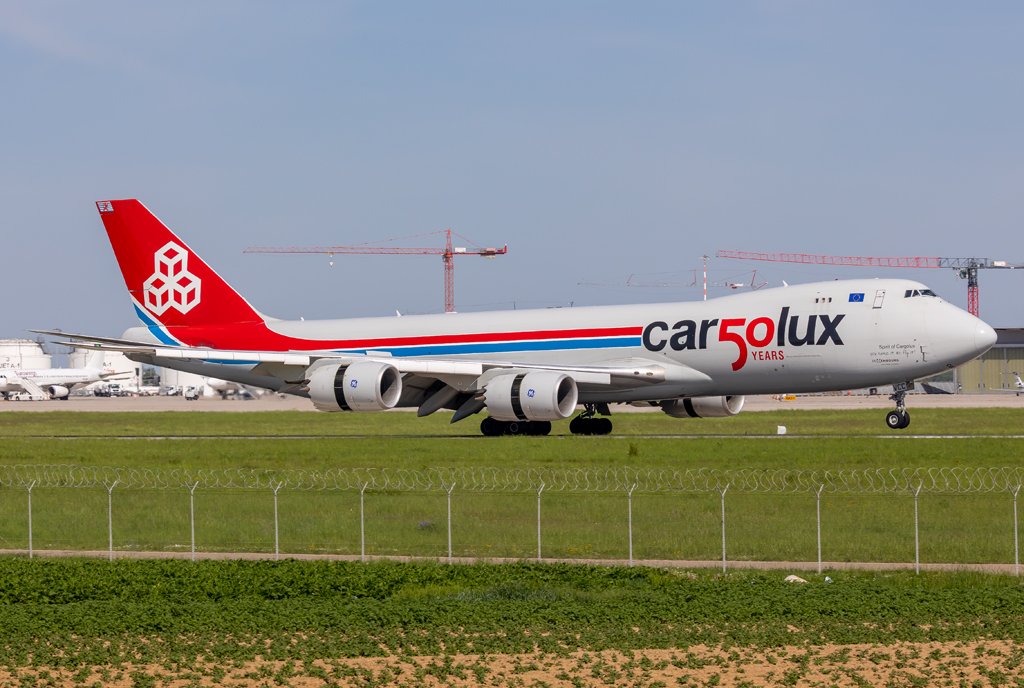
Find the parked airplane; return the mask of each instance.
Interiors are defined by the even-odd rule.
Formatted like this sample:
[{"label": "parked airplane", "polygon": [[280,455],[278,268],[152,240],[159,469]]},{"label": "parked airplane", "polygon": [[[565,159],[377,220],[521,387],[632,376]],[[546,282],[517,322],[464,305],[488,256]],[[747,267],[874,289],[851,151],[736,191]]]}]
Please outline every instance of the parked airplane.
[{"label": "parked airplane", "polygon": [[1021,375],[1014,371],[1012,374],[1014,376],[1015,380],[1013,387],[1009,388],[989,389],[985,391],[994,392],[998,392],[1002,393],[1007,392],[1014,393],[1019,397],[1024,391],[1024,380],[1022,380]]},{"label": "parked airplane", "polygon": [[0,369],[0,392],[6,397],[19,393],[25,393],[34,399],[67,399],[72,389],[116,375],[112,369],[104,369],[103,364],[104,351],[99,350],[91,352],[84,368],[22,369],[12,368]]},{"label": "parked airplane", "polygon": [[208,377],[203,379],[203,396],[210,396],[219,395],[222,399],[226,399],[230,397],[254,398],[260,395],[266,391],[265,389],[253,387],[226,380]]},{"label": "parked airplane", "polygon": [[121,351],[137,361],[309,397],[317,409],[328,411],[373,411],[416,406],[421,417],[445,408],[453,410],[452,423],[487,409],[482,434],[547,434],[553,421],[571,417],[580,403],[584,410],[568,427],[575,434],[607,434],[611,429],[609,403],[655,404],[672,417],[721,417],[739,414],[748,394],[819,392],[893,384],[895,408],[885,417],[889,428],[906,428],[910,421],[904,396],[915,380],[950,369],[985,352],[997,339],[991,326],[941,299],[919,282],[892,279],[836,281],[763,290],[697,302],[332,320],[279,321],[261,314],[137,200],[98,201],[97,206],[142,326],[127,330],[120,339],[71,335],[99,347]]}]

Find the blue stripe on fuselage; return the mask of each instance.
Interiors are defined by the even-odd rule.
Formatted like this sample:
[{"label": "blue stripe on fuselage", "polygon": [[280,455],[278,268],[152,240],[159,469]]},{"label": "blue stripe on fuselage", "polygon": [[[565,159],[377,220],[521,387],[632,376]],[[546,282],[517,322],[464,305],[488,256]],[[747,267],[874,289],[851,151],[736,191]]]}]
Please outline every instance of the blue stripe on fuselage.
[{"label": "blue stripe on fuselage", "polygon": [[173,339],[163,331],[162,327],[148,316],[138,305],[133,304],[139,318],[147,327],[152,334],[162,343],[171,346],[180,346],[180,342]]},{"label": "blue stripe on fuselage", "polygon": [[[387,352],[396,357],[412,357],[504,353],[528,351],[543,351],[640,347],[643,341],[638,337],[606,337],[604,338],[552,340],[537,340],[448,344],[396,347],[375,347],[371,349],[349,349],[337,350],[338,353],[357,353],[364,354],[369,351],[378,351]],[[137,305],[133,304],[139,318],[159,341],[165,345],[177,347],[182,344],[170,337],[159,324],[152,319]],[[256,364],[258,361],[231,361],[217,360],[216,364]]]},{"label": "blue stripe on fuselage", "polygon": [[385,351],[397,357],[445,356],[450,355],[504,353],[508,352],[616,348],[640,347],[642,340],[638,337],[629,337],[623,338],[614,337],[608,338],[505,342],[498,342],[398,347],[381,347],[370,349],[340,350],[339,353],[365,353],[369,351]]}]

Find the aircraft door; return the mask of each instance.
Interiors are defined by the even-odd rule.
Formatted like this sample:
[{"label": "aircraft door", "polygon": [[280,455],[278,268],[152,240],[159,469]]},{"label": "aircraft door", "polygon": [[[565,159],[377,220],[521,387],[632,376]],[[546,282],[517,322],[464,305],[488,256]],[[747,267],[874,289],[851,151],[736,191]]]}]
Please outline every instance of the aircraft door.
[{"label": "aircraft door", "polygon": [[876,292],[872,308],[874,309],[878,309],[882,308],[885,296],[885,289],[880,289],[875,291]]}]

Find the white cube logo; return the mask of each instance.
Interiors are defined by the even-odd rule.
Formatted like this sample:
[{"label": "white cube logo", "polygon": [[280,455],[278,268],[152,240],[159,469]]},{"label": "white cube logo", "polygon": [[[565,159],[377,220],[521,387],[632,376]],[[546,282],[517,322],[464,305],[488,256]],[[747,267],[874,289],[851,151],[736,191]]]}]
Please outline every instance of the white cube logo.
[{"label": "white cube logo", "polygon": [[161,315],[169,309],[173,308],[183,314],[188,312],[201,301],[201,280],[187,270],[188,253],[184,248],[174,242],[169,242],[154,254],[154,272],[143,284],[145,306],[154,314]]}]

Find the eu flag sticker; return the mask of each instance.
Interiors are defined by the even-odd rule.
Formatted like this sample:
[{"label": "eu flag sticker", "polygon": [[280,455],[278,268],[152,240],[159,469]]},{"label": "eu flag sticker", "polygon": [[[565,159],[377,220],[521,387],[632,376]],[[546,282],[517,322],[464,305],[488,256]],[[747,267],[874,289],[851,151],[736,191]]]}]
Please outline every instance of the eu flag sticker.
[{"label": "eu flag sticker", "polygon": [[849,293],[849,302],[854,303],[864,303],[864,293]]}]

